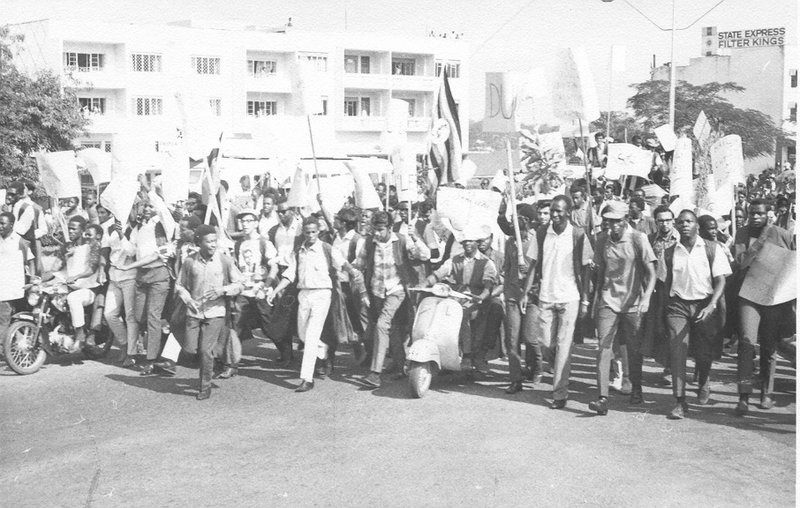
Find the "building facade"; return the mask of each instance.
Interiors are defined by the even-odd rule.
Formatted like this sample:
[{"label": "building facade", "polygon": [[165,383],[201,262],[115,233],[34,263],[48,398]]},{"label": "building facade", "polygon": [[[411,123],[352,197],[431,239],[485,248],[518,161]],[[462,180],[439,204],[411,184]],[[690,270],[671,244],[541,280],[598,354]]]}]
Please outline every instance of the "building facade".
[{"label": "building facade", "polygon": [[296,130],[298,115],[303,113],[300,69],[311,69],[310,80],[321,99],[321,112],[313,118],[315,142],[319,138],[318,156],[349,154],[378,155],[390,151],[385,135],[390,99],[402,99],[408,103],[407,140],[419,154],[425,151],[439,73],[447,71],[455,100],[459,108],[464,145],[468,147],[468,77],[467,46],[463,40],[385,35],[378,33],[307,33],[288,27],[279,28],[223,26],[216,22],[178,21],[162,25],[102,23],[45,19],[11,26],[13,32],[24,34],[23,49],[14,59],[27,73],[46,68],[62,76],[64,85],[75,88],[81,108],[91,121],[86,136],[78,140],[79,145],[97,147],[113,153],[117,159],[134,153],[141,161],[158,160],[159,142],[175,138],[175,131],[201,117],[227,135],[246,137],[283,125],[282,118]]},{"label": "building facade", "polygon": [[[772,119],[775,124],[791,134],[790,139],[776,145],[775,154],[746,160],[744,169],[749,173],[758,173],[765,169],[780,166],[786,161],[794,166],[796,158],[796,140],[798,60],[797,46],[785,46],[785,28],[742,30],[721,32],[715,27],[702,27],[701,32],[701,56],[690,60],[689,65],[676,67],[676,78],[694,85],[700,85],[710,82],[734,82],[746,88],[743,92],[726,94],[726,98],[736,107],[761,111]],[[653,79],[669,80],[669,65],[664,65],[653,69]]]}]

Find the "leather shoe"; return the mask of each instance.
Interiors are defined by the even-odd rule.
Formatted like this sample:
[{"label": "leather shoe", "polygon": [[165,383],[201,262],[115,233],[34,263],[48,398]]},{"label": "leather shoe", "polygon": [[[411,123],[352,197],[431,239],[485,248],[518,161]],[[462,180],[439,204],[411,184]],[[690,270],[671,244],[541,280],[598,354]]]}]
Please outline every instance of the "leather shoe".
[{"label": "leather shoe", "polygon": [[739,416],[745,416],[749,411],[749,407],[748,402],[744,401],[745,400],[740,400],[737,404],[737,405],[735,409],[735,414]]},{"label": "leather shoe", "polygon": [[214,377],[222,379],[228,379],[234,377],[238,374],[238,367],[231,366],[226,368]]},{"label": "leather shoe", "polygon": [[140,376],[149,376],[154,374],[154,365],[151,363],[145,363],[142,368],[140,372]]},{"label": "leather shoe", "polygon": [[559,400],[553,400],[548,408],[553,409],[563,409],[566,405],[566,399],[563,399]]},{"label": "leather shoe", "polygon": [[136,363],[135,359],[131,357],[128,357],[123,360],[122,365],[123,368],[130,368],[135,367]]},{"label": "leather shoe", "polygon": [[668,418],[670,419],[677,420],[684,419],[685,415],[685,403],[678,403],[673,410],[669,413]]},{"label": "leather shoe", "polygon": [[172,360],[165,359],[165,360],[154,362],[153,366],[163,369],[175,370],[176,365]]},{"label": "leather shoe", "polygon": [[698,391],[698,404],[705,405],[709,404],[710,400],[710,386],[707,382],[707,384],[700,387]]},{"label": "leather shoe", "polygon": [[211,392],[211,388],[207,388],[203,390],[202,390],[196,395],[196,399],[199,400],[205,400],[210,398]]},{"label": "leather shoe", "polygon": [[363,378],[363,382],[370,387],[377,388],[381,387],[381,379],[380,374],[375,372],[371,372],[371,373]]},{"label": "leather shoe", "polygon": [[511,384],[505,391],[506,394],[512,395],[517,393],[523,390],[522,382],[520,381],[515,381],[511,383]]},{"label": "leather shoe", "polygon": [[300,393],[309,391],[314,388],[314,381],[310,382],[303,380],[299,386],[294,391]]},{"label": "leather shoe", "polygon": [[637,386],[632,389],[630,397],[629,403],[634,405],[643,404],[644,401],[643,398],[642,388]]},{"label": "leather shoe", "polygon": [[768,395],[763,395],[760,401],[759,408],[765,410],[770,410],[774,408],[774,403],[770,396]]},{"label": "leather shoe", "polygon": [[606,397],[602,397],[596,401],[589,402],[589,409],[596,412],[599,415],[607,415],[608,411],[608,402]]}]

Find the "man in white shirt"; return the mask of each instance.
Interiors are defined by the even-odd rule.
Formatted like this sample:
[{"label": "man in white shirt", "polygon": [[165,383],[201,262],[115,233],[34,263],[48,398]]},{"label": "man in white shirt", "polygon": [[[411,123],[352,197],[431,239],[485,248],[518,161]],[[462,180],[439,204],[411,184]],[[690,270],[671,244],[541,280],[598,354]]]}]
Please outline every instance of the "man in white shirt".
[{"label": "man in white shirt", "polygon": [[258,231],[261,235],[266,237],[271,229],[279,224],[280,219],[275,206],[276,199],[275,195],[268,193],[263,196],[262,201],[262,207],[258,225]]},{"label": "man in white shirt", "polygon": [[31,275],[35,273],[33,256],[26,241],[18,234],[14,230],[15,219],[13,213],[3,211],[0,215],[0,278],[3,282],[0,286],[0,337],[4,336],[6,329],[10,325],[11,317],[15,310],[14,302],[24,297],[25,271],[27,265]]},{"label": "man in white shirt", "polygon": [[716,316],[724,317],[724,311],[717,309],[717,304],[724,293],[725,277],[732,273],[728,260],[721,246],[717,242],[707,244],[698,234],[697,216],[691,210],[683,210],[676,220],[676,228],[681,236],[679,242],[666,250],[659,264],[659,276],[665,283],[669,297],[666,313],[667,326],[670,344],[673,392],[677,400],[677,404],[668,417],[672,419],[683,419],[688,408],[685,399],[685,386],[686,362],[691,339],[698,372],[698,403],[708,405],[710,394],[709,376],[713,357],[713,342],[719,327]]}]

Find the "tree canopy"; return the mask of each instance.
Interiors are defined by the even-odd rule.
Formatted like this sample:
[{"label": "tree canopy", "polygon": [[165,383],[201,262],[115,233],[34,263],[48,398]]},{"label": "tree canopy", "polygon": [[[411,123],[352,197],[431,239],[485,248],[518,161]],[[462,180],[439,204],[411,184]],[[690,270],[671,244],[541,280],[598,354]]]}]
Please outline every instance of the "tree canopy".
[{"label": "tree canopy", "polygon": [[[713,129],[723,134],[738,134],[742,138],[744,157],[754,157],[774,153],[776,140],[780,140],[785,135],[768,115],[760,111],[735,107],[724,95],[743,92],[745,88],[733,82],[720,83],[712,82],[701,85],[693,85],[685,81],[679,80],[676,85],[675,125],[676,131],[693,126],[700,112],[704,111]],[[669,82],[665,80],[652,80],[632,85],[636,92],[627,102],[628,107],[632,109],[636,120],[641,123],[646,132],[669,122]]]},{"label": "tree canopy", "polygon": [[23,178],[38,182],[38,171],[32,156],[33,152],[68,150],[74,148],[73,142],[83,131],[88,121],[81,113],[74,91],[63,87],[58,76],[48,71],[42,71],[33,76],[29,76],[20,71],[15,64],[14,56],[22,39],[20,35],[12,35],[7,26],[0,26],[0,183],[5,184],[14,179]]}]

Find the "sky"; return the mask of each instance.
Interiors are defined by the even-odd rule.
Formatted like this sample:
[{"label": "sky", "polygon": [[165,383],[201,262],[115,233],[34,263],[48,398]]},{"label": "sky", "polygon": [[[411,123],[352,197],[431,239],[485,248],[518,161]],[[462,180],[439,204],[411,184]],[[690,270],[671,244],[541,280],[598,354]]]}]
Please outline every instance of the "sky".
[{"label": "sky", "polygon": [[[665,28],[670,27],[672,2],[654,0],[508,0],[501,1],[471,0],[288,0],[135,0],[0,0],[4,21],[10,23],[45,18],[89,18],[108,22],[157,23],[190,18],[211,19],[271,26],[283,25],[290,16],[296,29],[307,31],[389,32],[402,35],[423,36],[431,31],[464,33],[470,56],[470,99],[472,119],[481,119],[484,109],[484,72],[525,71],[535,67],[548,68],[553,65],[552,56],[557,48],[583,46],[588,54],[602,110],[610,103],[613,110],[622,110],[632,91],[628,85],[648,79],[654,54],[657,65],[668,62],[670,55],[670,33],[660,31],[634,9],[639,10]],[[676,32],[675,58],[678,65],[687,64],[690,58],[700,56],[700,31],[703,26],[717,26],[719,31],[781,27],[787,28],[787,44],[797,45],[798,0],[724,0],[721,4],[689,29]],[[676,4],[676,26],[681,27],[692,23],[719,0],[674,0]],[[611,45],[626,45],[626,70],[609,79]]]}]

